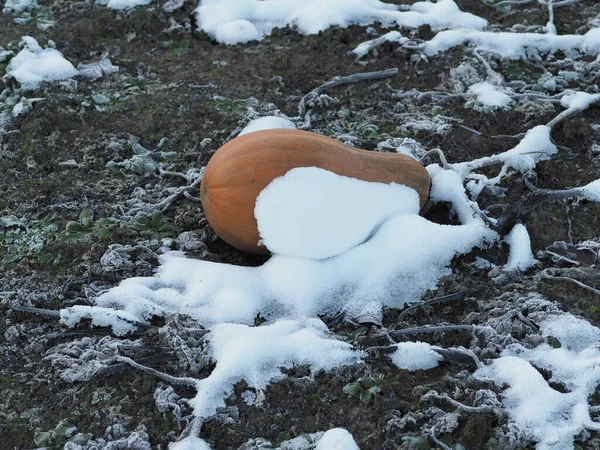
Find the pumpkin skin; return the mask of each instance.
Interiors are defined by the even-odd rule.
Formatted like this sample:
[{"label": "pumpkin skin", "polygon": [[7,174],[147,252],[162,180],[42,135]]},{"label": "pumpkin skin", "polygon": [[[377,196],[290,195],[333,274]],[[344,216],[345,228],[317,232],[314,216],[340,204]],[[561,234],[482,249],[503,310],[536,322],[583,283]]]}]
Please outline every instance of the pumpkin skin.
[{"label": "pumpkin skin", "polygon": [[430,186],[430,176],[421,164],[407,155],[360,150],[328,137],[305,131],[285,129],[272,129],[253,132],[236,138],[222,146],[213,156],[206,167],[201,184],[200,195],[206,218],[216,233],[231,246],[243,251],[260,254],[269,254],[268,248],[257,245],[260,238],[254,211],[257,198],[261,191],[276,178],[285,175],[289,170],[299,167],[318,167],[340,175],[367,181],[385,183],[393,182],[411,187],[418,192],[421,208],[428,198]]}]

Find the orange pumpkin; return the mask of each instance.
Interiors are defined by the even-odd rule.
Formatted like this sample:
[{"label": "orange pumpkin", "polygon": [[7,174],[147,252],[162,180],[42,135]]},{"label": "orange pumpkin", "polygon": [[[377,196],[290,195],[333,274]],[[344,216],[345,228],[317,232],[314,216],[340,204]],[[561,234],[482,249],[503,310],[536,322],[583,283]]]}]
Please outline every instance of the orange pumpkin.
[{"label": "orange pumpkin", "polygon": [[200,197],[207,220],[218,235],[233,247],[250,253],[269,254],[268,248],[257,245],[260,238],[254,211],[257,197],[264,188],[276,178],[285,175],[289,170],[299,167],[318,167],[343,176],[374,182],[389,183],[393,182],[414,188],[418,192],[422,208],[429,195],[430,177],[425,168],[413,158],[402,154],[367,151],[353,148],[331,138],[310,132],[286,129],[273,129],[254,132],[236,138],[225,144],[213,155],[206,168],[201,185]]}]

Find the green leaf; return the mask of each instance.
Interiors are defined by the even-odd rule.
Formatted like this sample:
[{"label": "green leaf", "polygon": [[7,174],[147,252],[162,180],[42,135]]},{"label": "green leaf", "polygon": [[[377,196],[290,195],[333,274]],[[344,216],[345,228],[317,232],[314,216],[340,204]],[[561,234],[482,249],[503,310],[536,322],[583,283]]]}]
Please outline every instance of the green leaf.
[{"label": "green leaf", "polygon": [[559,340],[555,337],[551,336],[548,336],[546,339],[547,343],[553,348],[561,348],[562,346],[562,345]]},{"label": "green leaf", "polygon": [[104,105],[110,103],[110,98],[102,94],[94,94],[93,93],[92,98],[97,105]]},{"label": "green leaf", "polygon": [[34,439],[34,443],[39,447],[44,447],[49,445],[51,441],[51,436],[49,432],[40,432],[35,435]]},{"label": "green leaf", "polygon": [[138,143],[133,143],[132,145],[132,149],[136,155],[146,155],[150,152],[148,150]]},{"label": "green leaf", "polygon": [[411,448],[417,450],[431,450],[431,447],[426,437],[408,436],[403,436],[400,440],[409,442]]},{"label": "green leaf", "polygon": [[114,224],[119,222],[119,219],[112,217],[108,217],[110,218],[102,218],[97,221],[96,222],[96,226],[101,227],[107,227]]},{"label": "green leaf", "polygon": [[69,232],[61,235],[61,239],[66,242],[72,242],[78,240],[84,239],[88,236],[88,232]]},{"label": "green leaf", "polygon": [[16,216],[12,215],[6,217],[0,218],[0,226],[5,227],[19,226],[21,227],[25,226],[25,223],[17,218]]},{"label": "green leaf", "polygon": [[85,231],[84,227],[83,227],[82,223],[74,221],[69,221],[66,226],[66,230],[69,232],[81,232]]},{"label": "green leaf", "polygon": [[164,152],[168,149],[169,145],[169,141],[166,137],[162,137],[157,146],[156,151]]},{"label": "green leaf", "polygon": [[69,438],[73,435],[77,428],[77,427],[67,422],[60,422],[55,428],[55,435],[59,438]]},{"label": "green leaf", "polygon": [[369,389],[378,385],[380,381],[380,380],[377,379],[373,377],[369,376],[364,380],[363,385],[365,389]]},{"label": "green leaf", "polygon": [[358,391],[361,390],[361,387],[359,383],[355,382],[354,383],[350,383],[343,387],[343,393],[350,395],[353,394]]},{"label": "green leaf", "polygon": [[46,263],[51,261],[54,259],[54,255],[49,253],[42,253],[37,256],[39,262]]},{"label": "green leaf", "polygon": [[291,439],[289,432],[280,432],[277,437],[277,445],[279,445],[283,442]]},{"label": "green leaf", "polygon": [[90,439],[91,439],[92,435],[91,433],[79,433],[69,439],[69,443],[70,442],[81,445],[86,445]]},{"label": "green leaf", "polygon": [[438,437],[439,440],[448,446],[450,446],[451,445],[453,441],[453,437],[452,434],[448,433],[446,433]]},{"label": "green leaf", "polygon": [[79,216],[79,220],[84,227],[87,227],[93,220],[93,218],[94,214],[92,210],[88,208],[84,208],[80,213]]},{"label": "green leaf", "polygon": [[16,261],[20,258],[20,255],[18,254],[9,254],[5,256],[4,257],[2,260],[3,263],[10,263]]},{"label": "green leaf", "polygon": [[366,405],[367,404],[369,404],[372,399],[373,395],[369,390],[362,390],[360,394],[360,401]]}]

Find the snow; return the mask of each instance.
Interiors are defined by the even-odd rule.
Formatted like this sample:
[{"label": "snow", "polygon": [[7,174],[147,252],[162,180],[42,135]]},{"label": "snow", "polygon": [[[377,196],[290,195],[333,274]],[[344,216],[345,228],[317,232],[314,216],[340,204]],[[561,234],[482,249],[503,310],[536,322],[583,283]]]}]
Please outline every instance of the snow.
[{"label": "snow", "polygon": [[510,252],[507,264],[504,267],[505,270],[517,270],[524,271],[536,264],[536,262],[531,249],[531,243],[529,235],[526,228],[523,224],[516,224],[511,231],[506,237],[505,240],[508,244],[510,248]]},{"label": "snow", "polygon": [[112,9],[125,10],[132,9],[138,6],[142,6],[150,4],[153,0],[96,0],[96,4],[104,5],[108,8]]},{"label": "snow", "polygon": [[[77,306],[61,310],[61,320],[70,327],[83,318],[92,319],[92,325],[109,326],[119,335],[136,330],[135,322],[148,323],[153,317],[176,313],[185,314],[201,325],[210,328],[210,347],[216,366],[210,376],[197,382],[197,395],[191,402],[195,415],[212,416],[238,380],[245,379],[251,388],[264,389],[269,381],[281,375],[280,367],[289,367],[294,364],[309,364],[314,371],[354,363],[362,356],[348,344],[330,337],[317,315],[343,312],[349,317],[380,314],[384,306],[399,307],[410,301],[416,301],[428,290],[434,288],[441,277],[450,273],[448,266],[455,256],[492,243],[499,237],[471,212],[459,174],[439,168],[431,170],[434,199],[451,201],[458,212],[463,225],[440,225],[417,215],[419,205],[417,193],[406,186],[359,181],[314,168],[294,169],[265,189],[256,205],[262,239],[296,256],[275,254],[260,267],[243,267],[186,258],[181,252],[169,252],[160,256],[160,266],[154,276],[127,279],[98,297],[95,306]],[[258,313],[270,322],[259,327],[252,326]]]},{"label": "snow", "polygon": [[463,163],[451,164],[451,168],[459,173],[464,177],[470,175],[472,171],[489,165],[499,164],[503,164],[503,168],[498,176],[492,179],[482,176],[479,178],[487,184],[493,185],[498,183],[505,174],[508,168],[512,168],[522,173],[526,173],[537,165],[538,162],[550,159],[555,154],[559,151],[550,139],[551,127],[544,125],[539,125],[528,130],[522,140],[513,148],[505,152],[496,155],[484,157]]},{"label": "snow", "polygon": [[479,111],[487,112],[499,109],[509,109],[513,102],[511,98],[497,87],[488,82],[482,82],[471,85],[467,91],[476,96],[476,100],[468,102],[466,106],[470,106]]},{"label": "snow", "polygon": [[600,178],[580,188],[583,191],[586,198],[591,201],[600,202]]},{"label": "snow", "polygon": [[6,69],[7,75],[14,78],[20,83],[23,90],[32,90],[38,88],[43,81],[50,81],[63,80],[78,75],[78,72],[72,64],[67,60],[63,56],[58,50],[51,48],[43,49],[33,37],[25,36],[21,39],[25,42],[25,47],[12,59]]},{"label": "snow", "polygon": [[[592,396],[600,384],[600,350],[597,346],[600,330],[584,320],[563,312],[537,320],[542,336],[557,338],[561,345],[558,349],[544,343],[532,349],[526,348],[520,344],[511,345],[503,352],[501,357],[495,360],[489,365],[478,370],[475,374],[477,378],[491,380],[499,386],[508,385],[503,396],[503,404],[509,414],[510,419],[531,439],[537,443],[536,450],[560,450],[573,447],[573,439],[584,430],[600,430],[600,424],[590,419],[588,398]],[[551,373],[550,381],[564,385],[568,391],[563,393],[552,388],[536,368],[543,369]],[[535,314],[531,318],[535,320]]]},{"label": "snow", "polygon": [[366,55],[372,49],[380,46],[386,42],[403,42],[408,41],[408,38],[403,37],[398,31],[391,31],[380,37],[372,40],[366,41],[358,45],[352,52],[358,59]]},{"label": "snow", "polygon": [[197,396],[190,401],[196,416],[207,417],[215,414],[217,407],[225,406],[224,397],[232,392],[235,384],[244,379],[250,388],[265,389],[270,380],[282,374],[280,368],[290,368],[297,365],[309,365],[314,373],[319,370],[326,370],[358,362],[363,353],[353,350],[352,344],[328,338],[326,325],[318,319],[306,319],[305,321],[281,320],[269,325],[254,327],[238,324],[224,323],[211,327],[211,355],[217,363],[215,368],[207,378],[198,381]]},{"label": "snow", "polygon": [[182,440],[174,443],[170,443],[168,449],[171,450],[210,450],[211,448],[205,441],[197,437],[193,436],[188,436]]},{"label": "snow", "polygon": [[428,23],[434,31],[452,27],[481,29],[488,24],[485,20],[472,14],[461,11],[453,0],[442,0],[436,3],[426,2],[416,2],[409,11],[398,11],[396,5],[384,3],[378,0],[329,0],[325,3],[321,0],[272,0],[267,2],[258,0],[202,0],[195,11],[198,21],[198,28],[221,43],[232,45],[257,40],[261,40],[275,28],[295,27],[300,34],[315,34],[334,26],[345,27],[352,24],[366,25],[379,22],[386,26],[394,26],[416,28]]},{"label": "snow", "polygon": [[324,433],[324,434],[318,442],[315,450],[360,450],[352,436],[347,430],[340,428],[334,428]]},{"label": "snow", "polygon": [[544,54],[551,55],[557,52],[561,51],[570,56],[576,56],[580,54],[586,54],[594,56],[600,53],[600,27],[589,31],[583,35],[567,35],[524,33],[497,32],[461,29],[453,29],[440,32],[424,45],[424,53],[429,56],[433,56],[457,46],[465,44],[471,45],[479,50],[491,52],[503,57],[514,59],[527,58],[531,57],[536,58]]},{"label": "snow", "polygon": [[597,102],[600,98],[600,94],[591,94],[584,92],[575,92],[575,93],[568,95],[563,96],[561,99],[561,105],[568,109],[579,110],[584,110],[588,108],[591,104]]},{"label": "snow", "polygon": [[452,211],[456,213],[463,224],[475,220],[473,207],[474,203],[467,198],[465,190],[463,186],[463,180],[459,173],[453,170],[445,169],[436,164],[430,164],[427,168],[429,174],[432,180],[432,186],[430,192],[430,200],[437,203],[442,202],[449,202],[452,206]]},{"label": "snow", "polygon": [[[322,260],[275,255],[260,267],[242,267],[190,259],[176,252],[167,253],[161,257],[161,265],[153,278],[129,278],[96,299],[96,306],[120,311],[142,323],[147,323],[151,316],[177,312],[189,315],[200,323],[207,324],[230,322],[251,324],[258,313],[271,318],[286,318],[311,317],[343,310],[352,317],[367,313],[380,313],[382,306],[399,307],[410,301],[416,301],[443,276],[449,273],[447,266],[456,255],[469,252],[474,246],[483,246],[495,240],[497,235],[478,220],[457,226],[436,224],[414,214],[397,214],[384,223],[370,240],[338,256]],[[70,326],[76,321],[70,314],[81,315],[80,309],[68,314],[68,307],[63,314],[63,321]],[[114,331],[120,335],[125,327],[132,332],[136,327],[121,320]]]},{"label": "snow", "polygon": [[[323,259],[338,255],[366,241],[377,227],[394,214],[406,213],[418,214],[420,208],[418,194],[414,189],[395,183],[366,183],[358,179],[341,176],[317,167],[304,167],[290,170],[284,176],[276,178],[261,192],[256,201],[255,213],[262,242],[271,252],[281,255]],[[337,230],[333,234],[323,230]]]},{"label": "snow", "polygon": [[399,368],[411,371],[431,369],[438,366],[439,361],[443,359],[443,357],[433,349],[437,348],[425,342],[404,342],[396,345],[397,349],[395,352],[390,355],[393,363]]},{"label": "snow", "polygon": [[274,116],[265,116],[251,121],[245,126],[239,134],[239,136],[249,133],[262,130],[273,129],[297,129],[294,123],[288,119],[282,117]]}]

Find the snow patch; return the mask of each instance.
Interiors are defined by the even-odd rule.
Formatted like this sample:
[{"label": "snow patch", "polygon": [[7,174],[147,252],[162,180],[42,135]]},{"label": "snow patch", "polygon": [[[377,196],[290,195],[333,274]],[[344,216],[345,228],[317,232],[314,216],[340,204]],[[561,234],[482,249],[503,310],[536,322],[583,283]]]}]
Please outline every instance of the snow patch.
[{"label": "snow patch", "polygon": [[180,441],[169,444],[169,450],[211,450],[211,448],[206,441],[194,436],[189,436]]},{"label": "snow patch", "polygon": [[517,270],[524,271],[536,264],[536,261],[532,253],[530,237],[526,228],[523,224],[516,224],[511,231],[505,238],[510,248],[510,252],[507,264],[504,267],[505,270]]},{"label": "snow patch", "polygon": [[350,433],[346,430],[342,428],[334,428],[324,433],[320,440],[318,442],[315,450],[360,450]]},{"label": "snow patch", "polygon": [[443,359],[442,355],[441,355],[434,350],[436,347],[424,342],[404,342],[396,345],[397,349],[395,352],[390,355],[392,362],[399,368],[411,371],[431,369],[438,366],[439,361]]},{"label": "snow patch", "polygon": [[303,321],[281,320],[273,324],[254,327],[237,324],[219,324],[211,328],[211,353],[216,363],[216,367],[208,377],[197,382],[197,396],[190,401],[196,416],[208,417],[215,414],[217,407],[225,406],[224,397],[231,393],[235,384],[243,379],[247,382],[249,387],[257,389],[265,389],[270,380],[278,376],[282,376],[280,367],[288,368],[298,365],[310,365],[313,372],[356,363],[363,354],[353,349],[351,344],[329,338],[325,324],[318,319],[307,319]]},{"label": "snow patch", "polygon": [[470,101],[465,105],[479,111],[486,112],[493,111],[499,109],[509,109],[513,102],[511,98],[497,87],[488,82],[482,82],[471,85],[467,91],[476,96],[476,99]]},{"label": "snow patch", "polygon": [[594,56],[600,53],[600,27],[589,31],[583,35],[564,35],[529,33],[496,32],[475,30],[457,29],[442,31],[424,45],[424,53],[430,57],[460,45],[468,44],[482,51],[488,51],[510,59],[531,58],[535,59],[545,54],[550,55],[560,51],[570,56],[576,56],[580,54],[586,54]]},{"label": "snow patch", "polygon": [[136,7],[150,4],[153,0],[96,0],[96,4],[103,5],[111,9],[125,10],[132,9]]},{"label": "snow patch", "polygon": [[253,132],[262,130],[273,129],[297,129],[294,123],[288,119],[282,117],[274,116],[266,116],[250,121],[237,136],[241,136]]},{"label": "snow patch", "polygon": [[485,20],[472,14],[461,11],[453,0],[442,0],[436,3],[426,2],[416,2],[409,11],[398,11],[396,5],[384,3],[378,0],[329,0],[325,2],[321,0],[273,0],[269,1],[251,0],[202,0],[195,11],[198,19],[198,28],[221,43],[232,45],[257,40],[261,40],[275,28],[295,27],[300,34],[315,34],[333,26],[346,27],[352,24],[368,25],[378,21],[385,26],[394,26],[416,28],[427,23],[435,30],[455,27],[481,29],[488,24]]},{"label": "snow patch", "polygon": [[366,241],[377,227],[393,215],[401,213],[419,214],[419,197],[415,190],[406,186],[394,183],[385,184],[373,182],[369,183],[353,178],[337,175],[329,171],[315,167],[304,167],[290,170],[284,176],[274,179],[259,195],[256,202],[255,213],[262,242],[271,252],[282,255],[321,259],[338,255]]},{"label": "snow patch", "polygon": [[72,64],[63,57],[62,53],[55,49],[51,48],[43,49],[33,37],[25,36],[21,39],[25,42],[25,47],[12,59],[6,69],[7,76],[13,77],[20,83],[23,90],[32,90],[37,88],[45,81],[54,81],[67,79],[78,75],[78,72]]},{"label": "snow patch", "polygon": [[[503,404],[509,414],[510,419],[519,427],[526,436],[537,443],[536,450],[559,450],[573,447],[573,438],[585,430],[600,431],[600,423],[593,421],[590,416],[590,406],[588,402],[600,384],[600,350],[597,345],[600,335],[600,330],[584,320],[567,313],[558,313],[544,318],[538,321],[542,336],[557,338],[559,349],[544,343],[530,350],[519,344],[514,344],[505,350],[500,358],[475,373],[476,378],[491,380],[499,386],[508,385],[503,396]],[[548,371],[551,375],[550,381],[566,386],[567,392],[559,392],[551,387],[535,367]]]}]

